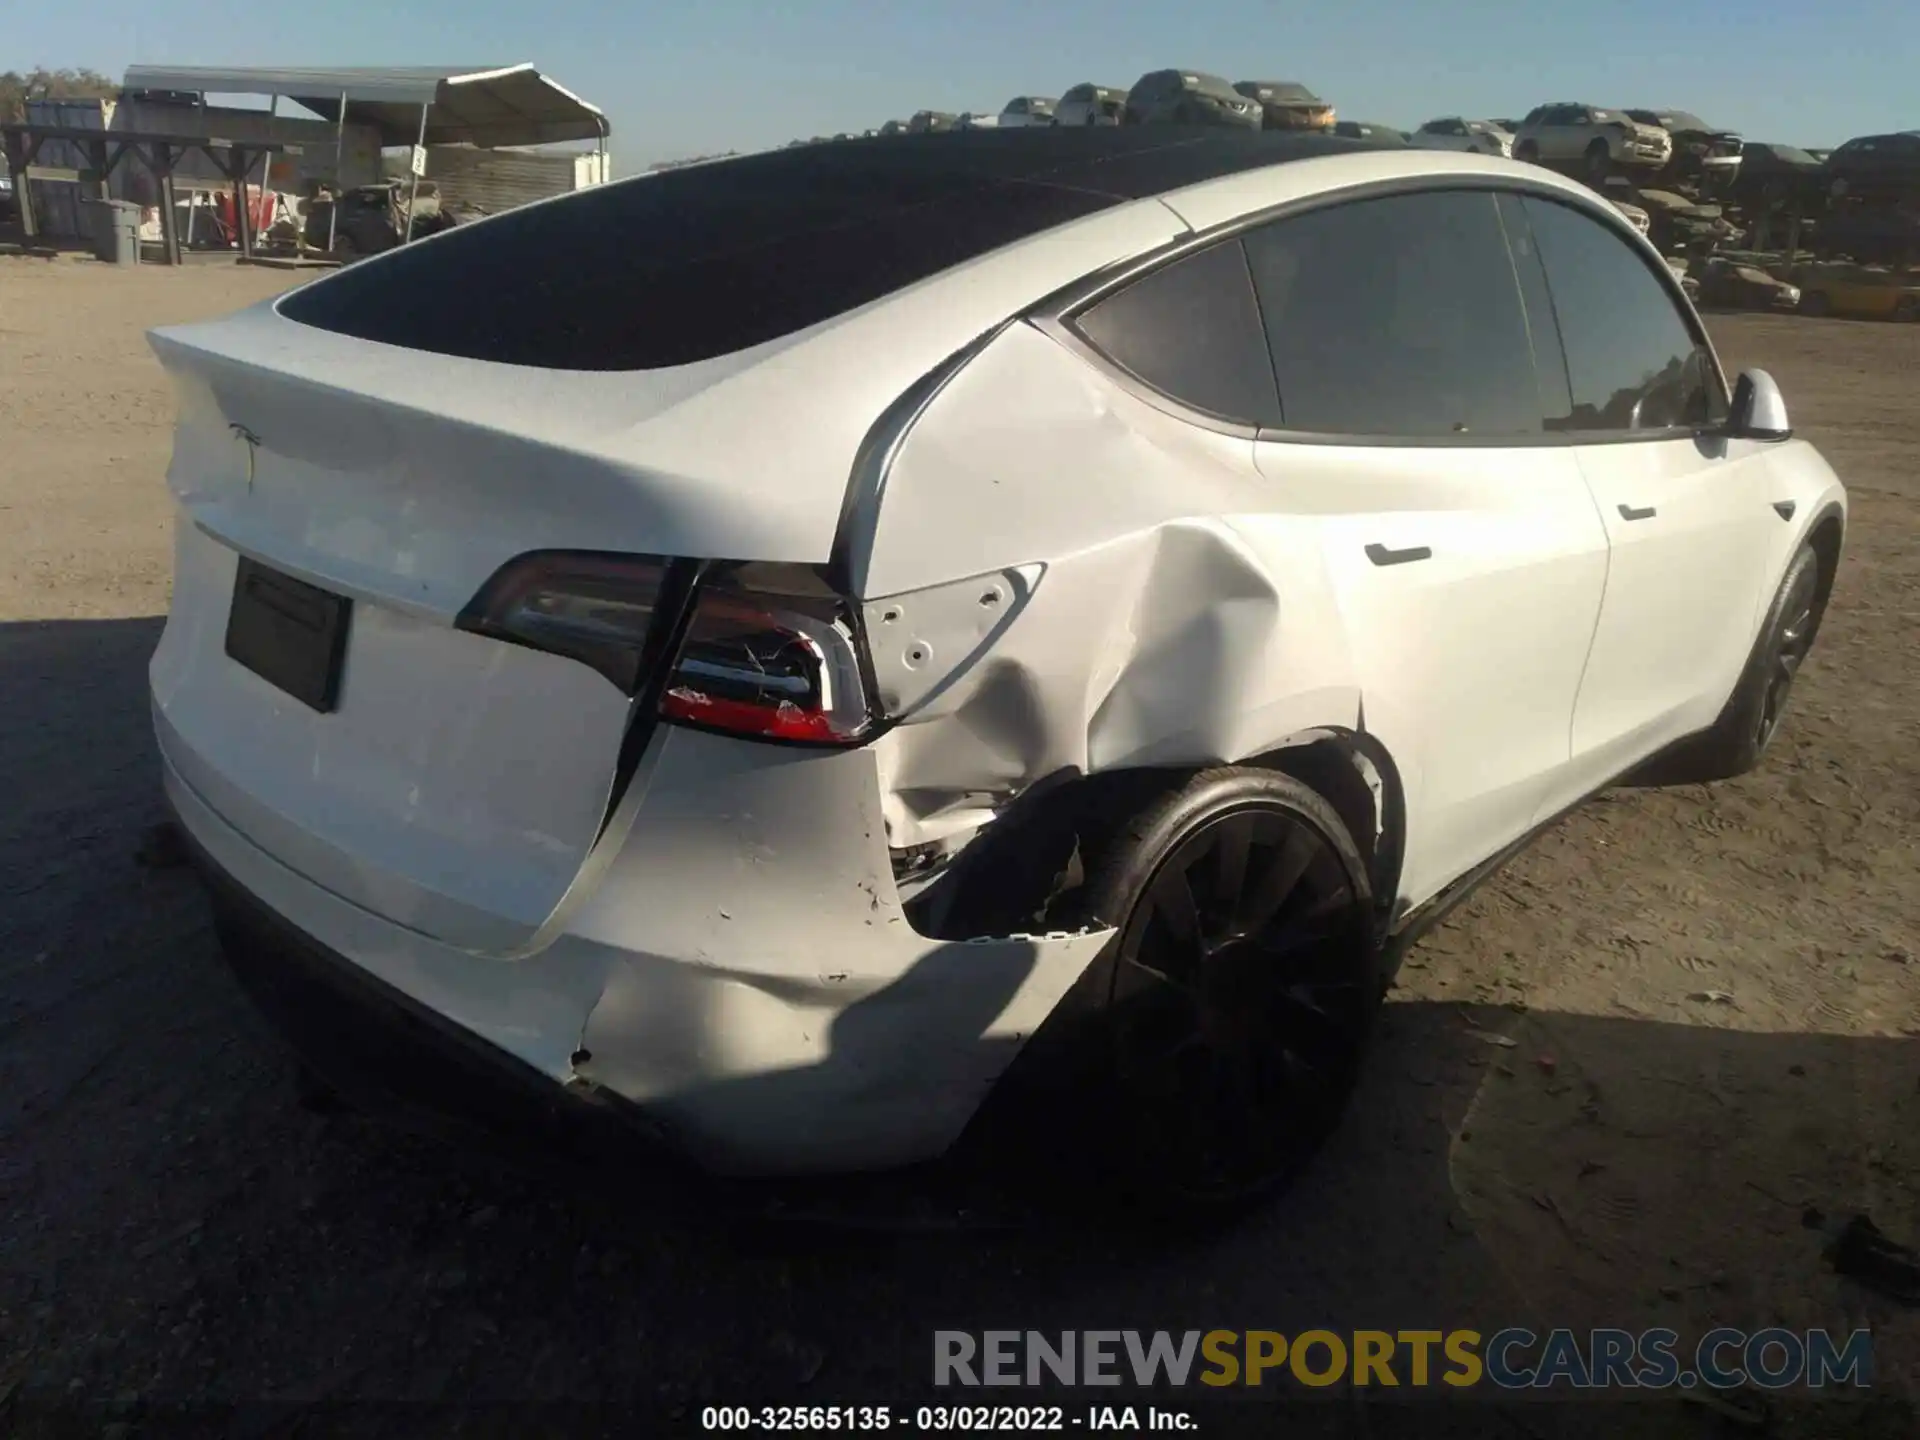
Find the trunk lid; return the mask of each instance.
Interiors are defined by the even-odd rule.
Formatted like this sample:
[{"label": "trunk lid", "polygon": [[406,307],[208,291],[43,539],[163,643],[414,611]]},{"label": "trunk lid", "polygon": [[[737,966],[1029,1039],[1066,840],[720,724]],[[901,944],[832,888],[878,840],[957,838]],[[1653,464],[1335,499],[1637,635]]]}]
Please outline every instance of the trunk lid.
[{"label": "trunk lid", "polygon": [[[771,494],[687,470],[671,422],[653,446],[638,437],[726,384],[745,364],[737,359],[645,376],[549,375],[347,340],[250,312],[225,327],[155,334],[154,346],[174,381],[179,411],[169,483],[177,502],[175,600],[151,670],[157,734],[172,774],[274,859],[355,904],[422,933],[476,952],[510,954],[530,945],[573,884],[600,831],[632,702],[603,676],[573,661],[454,629],[453,620],[500,564],[531,549],[560,548],[756,559],[826,560],[840,494],[814,496],[818,514],[796,509]],[[350,601],[336,704],[322,712],[230,657],[227,626],[243,556]],[[549,432],[556,415],[569,416],[567,438]]]}]

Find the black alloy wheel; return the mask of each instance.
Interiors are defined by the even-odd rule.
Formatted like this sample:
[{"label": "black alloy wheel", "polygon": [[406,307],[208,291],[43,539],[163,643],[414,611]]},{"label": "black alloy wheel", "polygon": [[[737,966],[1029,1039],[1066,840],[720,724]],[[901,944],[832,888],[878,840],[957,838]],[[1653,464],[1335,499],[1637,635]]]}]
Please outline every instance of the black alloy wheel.
[{"label": "black alloy wheel", "polygon": [[1093,880],[1094,910],[1120,926],[1107,1013],[1110,1069],[1121,1162],[1136,1198],[1190,1214],[1240,1205],[1286,1182],[1326,1139],[1355,1081],[1380,990],[1370,888],[1364,864],[1336,813],[1314,791],[1274,771],[1229,769],[1202,774],[1142,816]]}]

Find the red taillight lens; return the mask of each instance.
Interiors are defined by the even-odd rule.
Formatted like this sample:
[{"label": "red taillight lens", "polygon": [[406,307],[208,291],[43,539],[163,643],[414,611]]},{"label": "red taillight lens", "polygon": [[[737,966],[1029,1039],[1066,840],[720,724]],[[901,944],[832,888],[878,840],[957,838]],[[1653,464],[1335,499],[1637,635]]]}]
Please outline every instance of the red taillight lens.
[{"label": "red taillight lens", "polygon": [[653,557],[566,551],[541,551],[516,557],[491,578],[457,619],[457,627],[578,660],[601,673],[628,695],[638,691],[645,669],[645,649],[668,570],[668,561]]},{"label": "red taillight lens", "polygon": [[854,609],[807,567],[771,564],[715,566],[698,582],[677,652],[665,654],[692,572],[686,562],[591,552],[543,551],[516,557],[492,577],[457,619],[459,628],[575,659],[607,677],[626,694],[635,695],[669,663],[658,712],[663,719],[750,737],[830,745],[858,743],[876,723]]},{"label": "red taillight lens", "polygon": [[759,738],[830,745],[855,743],[866,737],[874,722],[852,608],[805,567],[746,564],[702,582],[688,629],[663,693],[661,712],[663,719]]}]

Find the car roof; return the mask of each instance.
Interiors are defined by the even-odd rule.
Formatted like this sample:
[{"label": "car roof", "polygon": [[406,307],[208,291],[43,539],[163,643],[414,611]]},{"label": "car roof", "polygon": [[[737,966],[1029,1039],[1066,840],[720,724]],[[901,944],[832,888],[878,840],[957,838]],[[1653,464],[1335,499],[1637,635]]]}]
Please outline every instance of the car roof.
[{"label": "car roof", "polygon": [[[733,352],[810,326],[982,255],[1114,207],[1258,168],[1351,151],[1368,142],[1278,131],[1151,127],[1032,127],[884,136],[781,149],[613,182],[508,212],[441,237],[436,247],[400,252],[382,269],[347,269],[287,300],[283,313],[368,339],[478,358],[510,352],[525,364],[602,369],[650,369],[694,362],[705,345]],[[410,272],[404,305],[394,305],[402,269]],[[476,284],[490,297],[486,307],[471,303]]]},{"label": "car roof", "polygon": [[[928,282],[977,296],[968,306],[949,301],[941,328],[972,333],[962,316],[977,305],[983,325],[1006,318],[986,296],[1019,291],[1041,272],[1020,253],[1053,255],[1047,267],[1066,265],[1069,250],[1097,267],[1104,236],[1159,230],[1170,214],[1194,229],[1325,187],[1347,171],[1355,181],[1464,171],[1511,179],[1511,167],[1475,168],[1473,156],[1409,151],[1400,143],[1278,131],[1155,127],[1037,127],[854,139],[827,146],[793,147],[619,181],[501,213],[301,287],[279,303],[284,317],[346,336],[444,355],[552,369],[623,371],[666,369],[742,352],[824,326]],[[1053,231],[1085,237],[1055,255]],[[1053,268],[1049,289],[1075,277]],[[1000,269],[991,284],[975,260]]]},{"label": "car roof", "polygon": [[[505,428],[580,455],[612,479],[638,468],[686,479],[679,495],[696,510],[709,483],[720,494],[782,476],[760,528],[785,537],[782,560],[825,553],[853,465],[875,421],[917,382],[1026,311],[1096,277],[1148,262],[1167,247],[1290,204],[1369,194],[1380,184],[1459,184],[1544,192],[1632,234],[1627,222],[1584,186],[1545,170],[1477,156],[1272,132],[1222,137],[1167,127],[1115,127],[1105,135],[1038,128],[805,147],[622,181],[527,205],[345,268],[234,316],[154,333],[161,356],[192,352],[421,410],[474,429]],[[970,226],[919,281],[901,279],[885,249],[897,230],[910,236],[953,227],[954,207],[914,208],[911,227],[842,223],[838,249],[811,235],[799,258],[788,235],[763,237],[771,256],[833,262],[823,281],[836,287],[881,263],[883,294],[783,337],[648,380],[620,372],[619,356],[590,353],[615,334],[705,325],[716,292],[734,309],[790,304],[792,268],[769,264],[765,289],[735,296],[676,255],[650,266],[649,239],[606,222],[634,212],[652,216],[673,253],[693,248],[670,221],[674,199],[694,193],[678,175],[750,200],[755,178],[783,159],[797,187],[856,152],[895,149],[901,162],[945,145],[950,172],[969,156],[994,174],[1036,176],[1032,156],[1056,157],[1055,174],[1101,175],[1100,156],[1161,166],[1160,173],[1104,176],[1104,195],[1139,194],[1071,220],[1055,217],[987,254]],[[421,333],[365,333],[379,306],[404,314]],[[725,208],[694,227],[703,245],[730,233]],[[429,342],[485,335],[490,342],[467,352]],[[1135,144],[1179,148],[1190,157],[1179,163]],[[1236,170],[1231,165],[1253,154],[1275,162]],[[1024,147],[1029,156],[1017,167],[1001,157]],[[474,313],[465,329],[455,306]]]}]

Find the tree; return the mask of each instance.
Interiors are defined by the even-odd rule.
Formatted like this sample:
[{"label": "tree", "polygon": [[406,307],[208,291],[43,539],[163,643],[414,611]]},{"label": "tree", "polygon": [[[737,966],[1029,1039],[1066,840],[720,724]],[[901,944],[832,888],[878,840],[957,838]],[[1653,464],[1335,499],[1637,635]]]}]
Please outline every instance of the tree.
[{"label": "tree", "polygon": [[26,102],[30,99],[105,99],[115,97],[120,86],[105,76],[86,68],[50,69],[37,67],[23,75],[14,71],[0,72],[0,123],[20,122],[26,118]]}]

